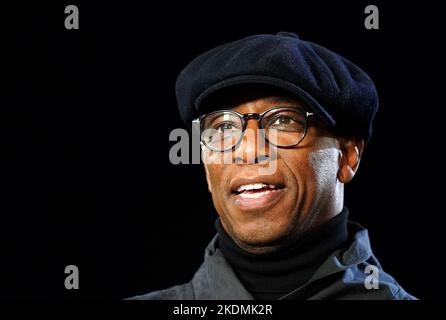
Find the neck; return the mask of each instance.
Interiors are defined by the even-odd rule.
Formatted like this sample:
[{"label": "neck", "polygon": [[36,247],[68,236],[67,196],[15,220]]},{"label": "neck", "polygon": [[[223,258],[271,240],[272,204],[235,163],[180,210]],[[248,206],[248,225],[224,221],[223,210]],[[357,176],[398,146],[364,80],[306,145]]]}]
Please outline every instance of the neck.
[{"label": "neck", "polygon": [[315,227],[290,245],[279,248],[272,252],[256,254],[246,251],[238,246],[223,228],[219,219],[215,222],[219,236],[217,245],[242,283],[253,296],[258,299],[275,299],[304,284],[324,261],[347,240],[347,224],[348,212],[345,208],[341,213],[325,223]]}]

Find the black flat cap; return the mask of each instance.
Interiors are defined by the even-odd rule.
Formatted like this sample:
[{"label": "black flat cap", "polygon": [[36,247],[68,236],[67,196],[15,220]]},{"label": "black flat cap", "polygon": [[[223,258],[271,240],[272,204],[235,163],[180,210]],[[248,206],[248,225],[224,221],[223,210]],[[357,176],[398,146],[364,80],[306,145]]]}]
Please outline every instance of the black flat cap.
[{"label": "black flat cap", "polygon": [[177,78],[176,87],[176,95],[181,116],[185,123],[190,126],[192,120],[200,115],[213,110],[213,106],[205,103],[210,97],[226,88],[252,84],[261,84],[283,89],[302,100],[327,124],[340,132],[352,135],[358,135],[368,141],[372,132],[372,122],[378,107],[378,96],[373,82],[367,74],[353,63],[337,54],[319,45],[300,39],[295,33],[280,32],[276,35],[262,34],[248,37],[219,46],[198,56],[185,67]]}]

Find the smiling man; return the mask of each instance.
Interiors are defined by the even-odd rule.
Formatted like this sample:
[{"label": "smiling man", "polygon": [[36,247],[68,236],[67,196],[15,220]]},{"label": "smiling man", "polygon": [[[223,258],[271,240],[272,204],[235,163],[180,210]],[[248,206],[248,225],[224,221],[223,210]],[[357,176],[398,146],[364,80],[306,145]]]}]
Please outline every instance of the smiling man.
[{"label": "smiling man", "polygon": [[348,221],[348,209],[344,207],[344,187],[354,176],[359,166],[364,147],[371,136],[373,119],[378,107],[378,97],[373,83],[364,71],[338,54],[313,43],[301,40],[293,33],[282,32],[275,35],[256,35],[217,47],[197,57],[179,75],[176,86],[177,98],[181,115],[184,121],[200,131],[204,166],[209,190],[219,217],[216,222],[217,234],[207,247],[203,264],[189,283],[135,297],[137,299],[415,299],[405,292],[393,278],[384,271],[371,250],[367,230],[355,223]]},{"label": "smiling man", "polygon": [[[201,117],[201,131],[214,130],[212,135],[203,134],[202,138],[206,175],[210,192],[221,223],[220,231],[227,233],[237,246],[249,253],[258,254],[275,253],[293,244],[310,229],[332,218],[343,210],[343,184],[351,179],[358,165],[363,146],[362,140],[353,138],[338,138],[315,119],[315,114],[308,109],[304,103],[282,90],[260,85],[240,85],[236,88],[222,90],[218,95],[218,101],[227,101],[230,108],[210,113]],[[215,150],[215,146],[229,140],[229,136],[233,137],[228,146]],[[264,137],[267,142],[265,148],[259,148],[256,140]],[[223,161],[223,152],[230,155],[233,164]],[[272,130],[275,130],[275,140],[273,144],[270,137]],[[269,166],[274,169],[268,173]],[[213,161],[209,161],[209,157],[214,157]],[[216,100],[212,105],[219,104]],[[254,134],[247,134],[249,130]],[[212,144],[208,143],[211,138]]]}]

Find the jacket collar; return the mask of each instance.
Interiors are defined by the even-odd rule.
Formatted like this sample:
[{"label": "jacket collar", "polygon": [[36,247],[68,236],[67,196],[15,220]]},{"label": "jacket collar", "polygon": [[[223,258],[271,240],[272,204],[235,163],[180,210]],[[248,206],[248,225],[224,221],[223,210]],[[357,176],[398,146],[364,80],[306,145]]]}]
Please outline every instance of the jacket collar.
[{"label": "jacket collar", "polygon": [[310,282],[350,268],[360,264],[364,262],[370,258],[372,254],[372,251],[367,229],[366,229],[357,223],[349,221],[348,226],[349,235],[353,235],[350,239],[348,249],[341,249],[336,251],[323,263],[310,280]]},{"label": "jacket collar", "polygon": [[[218,235],[215,235],[205,250],[205,254],[204,261],[192,280],[192,285],[196,300],[201,298],[208,299],[235,300],[252,300],[253,296],[245,289],[236,276],[232,268],[228,263],[221,252],[216,246]],[[348,230],[350,236],[347,249],[341,249],[336,251],[325,260],[306,284],[294,290],[282,298],[285,299],[289,296],[296,294],[316,281],[334,274],[341,272],[366,261],[372,256],[372,252],[369,238],[367,230],[357,223],[348,222]]]}]

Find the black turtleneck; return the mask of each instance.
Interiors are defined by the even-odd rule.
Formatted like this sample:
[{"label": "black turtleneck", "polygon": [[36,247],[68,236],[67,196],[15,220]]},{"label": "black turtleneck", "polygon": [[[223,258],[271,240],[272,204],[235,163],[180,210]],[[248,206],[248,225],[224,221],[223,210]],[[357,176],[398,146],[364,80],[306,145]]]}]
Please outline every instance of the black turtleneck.
[{"label": "black turtleneck", "polygon": [[298,240],[293,246],[270,253],[257,255],[247,252],[239,247],[226,232],[223,228],[219,218],[215,224],[219,236],[217,245],[233,269],[240,281],[255,299],[276,299],[305,284],[324,261],[348,239],[347,227],[348,211],[345,207],[342,212],[327,222],[316,227]]}]

